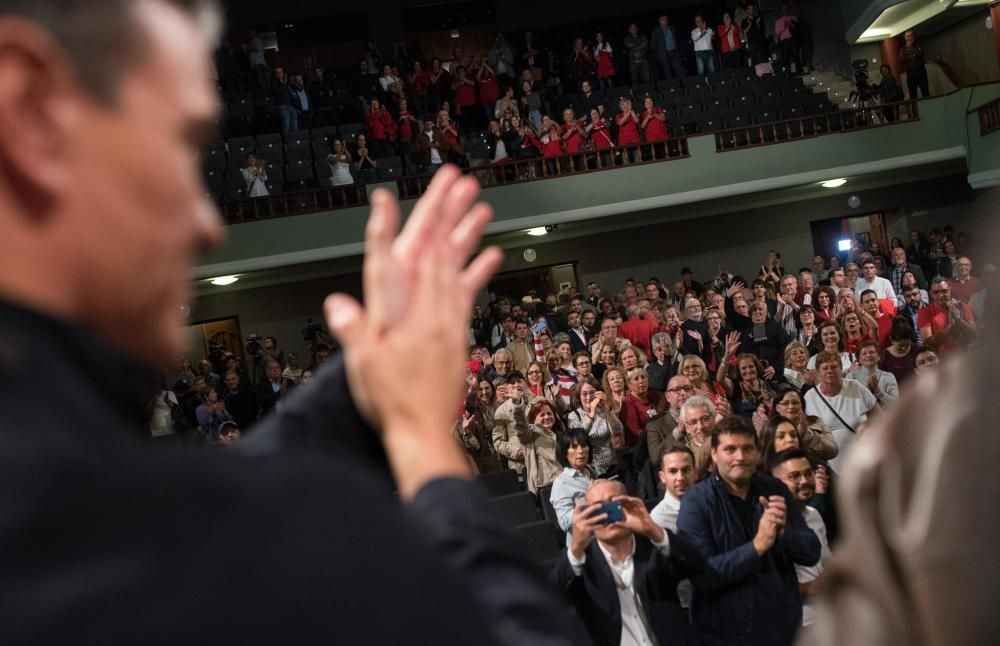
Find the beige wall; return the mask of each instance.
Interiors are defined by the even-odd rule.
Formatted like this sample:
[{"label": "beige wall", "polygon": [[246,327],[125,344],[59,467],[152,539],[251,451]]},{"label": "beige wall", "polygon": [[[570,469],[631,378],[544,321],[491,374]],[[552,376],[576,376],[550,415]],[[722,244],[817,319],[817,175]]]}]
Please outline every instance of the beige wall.
[{"label": "beige wall", "polygon": [[985,10],[948,29],[925,39],[923,43],[928,61],[938,56],[954,70],[963,85],[982,82],[1000,80],[1000,74],[993,32],[986,29],[984,23],[986,15]]}]

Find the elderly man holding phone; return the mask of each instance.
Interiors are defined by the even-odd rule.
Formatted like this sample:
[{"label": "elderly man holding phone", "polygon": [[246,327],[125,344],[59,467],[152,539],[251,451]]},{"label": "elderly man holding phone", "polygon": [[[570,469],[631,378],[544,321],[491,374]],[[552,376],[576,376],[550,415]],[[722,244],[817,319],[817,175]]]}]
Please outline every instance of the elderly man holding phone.
[{"label": "elderly man holding phone", "polygon": [[641,646],[649,644],[697,644],[697,638],[678,599],[677,586],[679,582],[702,571],[706,564],[700,554],[682,538],[656,524],[640,499],[627,496],[624,485],[616,480],[597,480],[590,487],[585,498],[577,506],[573,514],[571,544],[557,562],[553,575],[559,585],[569,596],[595,644],[623,644]]}]

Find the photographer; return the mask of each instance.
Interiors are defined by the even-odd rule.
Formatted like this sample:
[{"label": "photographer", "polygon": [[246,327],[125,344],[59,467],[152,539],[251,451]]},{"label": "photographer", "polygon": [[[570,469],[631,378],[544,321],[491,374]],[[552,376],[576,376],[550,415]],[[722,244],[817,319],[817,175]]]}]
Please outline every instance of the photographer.
[{"label": "photographer", "polygon": [[249,153],[246,159],[248,164],[240,171],[245,182],[248,196],[252,198],[269,196],[269,191],[266,184],[268,178],[265,163],[263,159],[258,159],[255,153]]},{"label": "photographer", "polygon": [[706,562],[685,539],[657,525],[650,516],[642,500],[627,495],[623,484],[616,480],[596,480],[590,486],[586,495],[573,512],[570,546],[557,562],[553,575],[560,588],[567,594],[595,644],[695,644],[697,639],[677,596],[677,583],[703,571]]}]

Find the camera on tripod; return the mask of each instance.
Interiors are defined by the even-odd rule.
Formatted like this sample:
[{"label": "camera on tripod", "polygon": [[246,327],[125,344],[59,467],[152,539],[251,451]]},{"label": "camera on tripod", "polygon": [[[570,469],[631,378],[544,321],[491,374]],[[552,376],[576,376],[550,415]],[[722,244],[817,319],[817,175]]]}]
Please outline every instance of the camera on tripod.
[{"label": "camera on tripod", "polygon": [[875,88],[871,85],[868,70],[869,64],[866,59],[856,59],[851,63],[855,88],[852,91],[849,97],[849,101],[855,102],[858,107],[869,107],[877,103],[877,98],[875,94]]}]

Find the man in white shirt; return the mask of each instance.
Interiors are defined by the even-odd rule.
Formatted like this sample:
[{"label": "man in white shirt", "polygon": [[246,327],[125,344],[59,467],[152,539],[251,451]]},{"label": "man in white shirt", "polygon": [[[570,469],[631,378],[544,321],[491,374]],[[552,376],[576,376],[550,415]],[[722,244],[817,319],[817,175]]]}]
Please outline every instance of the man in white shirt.
[{"label": "man in white shirt", "polygon": [[[682,496],[695,483],[695,467],[694,454],[689,447],[671,442],[662,452],[658,476],[665,489],[664,497],[649,514],[657,524],[665,529],[677,533],[677,519],[679,514]],[[691,593],[691,582],[685,580],[678,585],[678,594],[681,605],[686,608],[690,607]]]},{"label": "man in white shirt", "polygon": [[862,292],[868,289],[874,290],[880,302],[888,300],[894,305],[897,301],[896,294],[890,281],[877,275],[877,268],[873,260],[867,259],[862,262],[862,276],[857,279],[854,287],[855,295],[859,299]]},{"label": "man in white shirt", "polygon": [[795,568],[800,591],[803,598],[803,626],[807,626],[815,622],[815,612],[810,606],[810,599],[813,590],[824,569],[824,562],[831,556],[826,534],[826,526],[819,512],[806,504],[814,494],[816,489],[815,472],[804,451],[800,449],[790,449],[781,452],[772,457],[769,465],[770,473],[786,485],[796,501],[799,512],[803,515],[807,526],[816,534],[821,546],[821,554],[820,561],[811,566],[795,564]]},{"label": "man in white shirt", "polygon": [[695,27],[691,33],[691,38],[693,42],[697,66],[697,75],[702,77],[715,71],[713,37],[714,33],[713,29],[707,26],[703,17],[699,15],[695,17]]},{"label": "man in white shirt", "polygon": [[[624,646],[651,646],[655,644],[697,644],[697,639],[686,612],[680,605],[676,592],[676,583],[705,569],[705,561],[688,542],[655,523],[640,499],[625,495],[625,487],[618,480],[597,480],[591,485],[585,499],[574,509],[571,544],[556,564],[555,578],[571,600],[594,644],[620,644]],[[608,507],[612,507],[621,519],[608,523]]]}]

